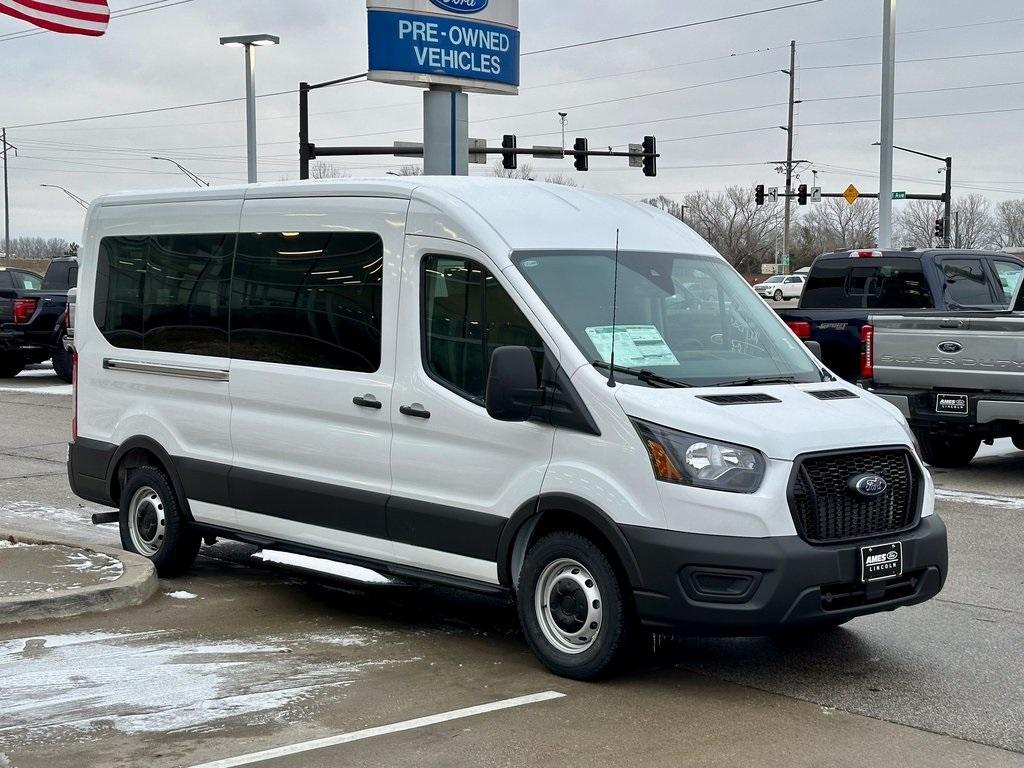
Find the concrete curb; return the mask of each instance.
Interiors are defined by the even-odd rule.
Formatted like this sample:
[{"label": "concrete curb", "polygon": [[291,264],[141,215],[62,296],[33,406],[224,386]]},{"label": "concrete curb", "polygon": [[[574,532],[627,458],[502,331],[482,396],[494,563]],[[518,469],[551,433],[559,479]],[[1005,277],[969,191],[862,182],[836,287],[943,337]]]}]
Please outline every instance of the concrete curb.
[{"label": "concrete curb", "polygon": [[45,537],[4,528],[0,530],[0,538],[13,537],[15,541],[28,544],[50,544],[70,547],[109,556],[122,562],[124,566],[123,574],[114,582],[87,586],[79,589],[58,591],[53,593],[0,599],[0,625],[36,620],[75,616],[87,613],[109,611],[138,605],[149,599],[158,590],[158,580],[152,563],[144,557],[118,549],[92,544],[83,544],[56,537]]}]

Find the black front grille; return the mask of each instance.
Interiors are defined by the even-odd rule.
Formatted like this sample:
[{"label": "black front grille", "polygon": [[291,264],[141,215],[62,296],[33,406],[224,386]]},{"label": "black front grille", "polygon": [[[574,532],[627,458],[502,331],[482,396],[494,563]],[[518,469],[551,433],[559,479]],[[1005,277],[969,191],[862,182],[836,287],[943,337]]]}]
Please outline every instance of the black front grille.
[{"label": "black front grille", "polygon": [[[809,456],[797,460],[790,495],[791,508],[798,531],[810,543],[828,543],[877,536],[907,529],[916,523],[921,482],[918,469],[906,449],[894,448]],[[864,474],[881,476],[887,483],[886,491],[875,497],[865,497],[851,488],[851,479]]]}]

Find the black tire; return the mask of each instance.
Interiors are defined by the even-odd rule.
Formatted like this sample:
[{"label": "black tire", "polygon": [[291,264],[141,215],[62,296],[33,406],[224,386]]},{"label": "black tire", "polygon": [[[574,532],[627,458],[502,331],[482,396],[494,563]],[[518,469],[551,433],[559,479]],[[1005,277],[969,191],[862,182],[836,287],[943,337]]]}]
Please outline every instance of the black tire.
[{"label": "black tire", "polygon": [[1015,447],[1020,450],[1024,451],[1024,432],[1018,432],[1011,437],[1012,441]]},{"label": "black tire", "polygon": [[980,438],[965,436],[957,436],[930,434],[919,434],[918,438],[923,459],[929,465],[940,468],[953,468],[964,467],[972,461],[980,447],[981,442]]},{"label": "black tire", "polygon": [[190,528],[184,516],[180,502],[165,472],[153,465],[130,470],[120,498],[120,533],[123,549],[145,556],[152,561],[160,577],[171,578],[182,575],[189,570],[196,558],[202,542],[200,534]]},{"label": "black tire", "polygon": [[[632,649],[637,623],[625,580],[621,577],[604,551],[584,535],[571,531],[555,531],[544,536],[528,549],[519,580],[517,594],[519,618],[528,644],[540,661],[555,674],[578,680],[595,680],[612,673],[623,664]],[[579,652],[563,650],[545,633],[559,630],[542,628],[542,621],[552,628],[555,614],[570,625],[563,630],[587,641]],[[540,618],[550,600],[537,601],[542,590],[541,579],[551,586],[546,597],[555,594],[563,595],[560,609],[551,611],[550,621]],[[595,624],[598,629],[593,636],[585,635]],[[599,600],[589,599],[599,593]],[[590,623],[594,617],[600,621]]]},{"label": "black tire", "polygon": [[14,378],[23,370],[25,363],[23,356],[17,352],[0,353],[0,378]]},{"label": "black tire", "polygon": [[784,299],[781,289],[777,289],[774,294],[773,298],[775,302],[780,302]]},{"label": "black tire", "polygon": [[62,380],[70,384],[73,379],[73,354],[72,350],[65,349],[63,344],[65,336],[62,334],[58,342],[58,345],[51,358],[55,374]]}]

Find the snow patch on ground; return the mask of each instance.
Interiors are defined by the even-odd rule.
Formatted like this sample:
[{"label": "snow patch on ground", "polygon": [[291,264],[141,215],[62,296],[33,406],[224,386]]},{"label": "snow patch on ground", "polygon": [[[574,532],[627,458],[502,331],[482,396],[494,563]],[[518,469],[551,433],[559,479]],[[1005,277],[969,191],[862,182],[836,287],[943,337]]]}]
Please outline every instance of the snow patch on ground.
[{"label": "snow patch on ground", "polygon": [[194,640],[177,632],[107,633],[94,632],[61,635],[31,636],[0,642],[0,748],[52,742],[56,738],[90,737],[93,732],[106,728],[130,735],[178,732],[204,732],[227,718],[240,718],[247,724],[307,722],[326,695],[354,684],[374,668],[414,662],[419,658],[377,660],[352,658],[351,653],[335,647],[360,643],[336,643],[325,651],[322,642],[297,634],[262,642]]},{"label": "snow patch on ground", "polygon": [[996,496],[985,494],[963,491],[936,488],[935,493],[936,499],[958,503],[975,504],[984,506],[1008,509],[1024,509],[1024,498],[1016,497]]},{"label": "snow patch on ground", "polygon": [[284,552],[269,550],[263,550],[252,555],[253,558],[269,563],[295,567],[365,583],[378,584],[390,584],[394,582],[387,577],[374,571],[364,568],[331,560]]},{"label": "snow patch on ground", "polygon": [[198,597],[196,594],[188,592],[189,591],[180,590],[178,591],[165,593],[165,595],[169,597],[174,599],[185,600],[190,600],[195,599]]},{"label": "snow patch on ground", "polygon": [[103,539],[108,535],[106,531],[116,530],[117,523],[106,524],[99,526],[92,526],[91,516],[94,512],[107,511],[96,508],[83,508],[75,509],[59,508],[32,501],[17,501],[0,505],[0,523],[8,523],[16,530],[23,530],[37,532],[44,530],[71,532],[81,534],[84,528],[90,532],[105,531],[104,535],[98,538]]},{"label": "snow patch on ground", "polygon": [[[23,548],[28,547],[33,545],[20,542],[15,542],[5,539],[0,541],[0,549]],[[2,768],[1,764],[0,768]]]},{"label": "snow patch on ground", "polygon": [[68,555],[68,563],[56,567],[60,569],[64,569],[96,576],[102,582],[116,581],[123,574],[124,566],[120,560],[104,554],[93,552],[73,552]]},{"label": "snow patch on ground", "polygon": [[50,395],[71,396],[73,393],[72,385],[41,385],[39,386],[0,386],[0,392],[6,392],[37,395]]}]

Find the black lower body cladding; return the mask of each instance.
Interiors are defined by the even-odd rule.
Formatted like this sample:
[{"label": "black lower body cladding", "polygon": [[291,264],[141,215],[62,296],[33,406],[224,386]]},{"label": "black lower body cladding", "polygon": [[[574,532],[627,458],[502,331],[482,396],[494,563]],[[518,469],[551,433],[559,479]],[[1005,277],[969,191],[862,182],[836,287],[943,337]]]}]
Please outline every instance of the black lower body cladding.
[{"label": "black lower body cladding", "polygon": [[[853,617],[919,603],[936,595],[944,584],[948,567],[946,529],[939,516],[929,515],[912,530],[869,540],[830,545],[811,545],[796,536],[761,538],[746,538],[682,533],[623,525],[622,529],[642,571],[643,588],[635,591],[639,617],[646,625],[700,635],[758,635],[789,627],[840,622]],[[866,584],[861,583],[860,547],[900,540],[903,550],[903,577]]]}]

